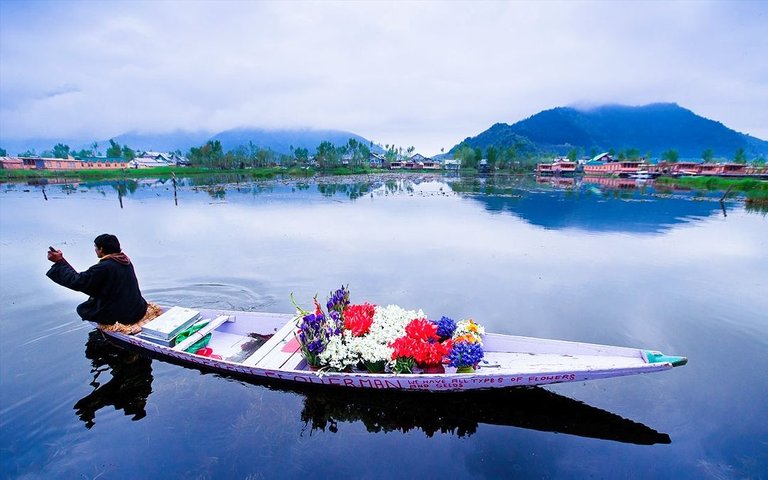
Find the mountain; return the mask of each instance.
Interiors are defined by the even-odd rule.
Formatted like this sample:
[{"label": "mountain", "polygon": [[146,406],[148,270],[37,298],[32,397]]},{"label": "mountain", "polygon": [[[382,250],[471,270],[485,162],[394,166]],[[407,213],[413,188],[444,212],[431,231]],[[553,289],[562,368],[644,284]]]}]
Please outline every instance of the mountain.
[{"label": "mountain", "polygon": [[612,149],[618,151],[636,148],[642,153],[651,152],[652,156],[660,156],[665,150],[675,149],[681,158],[700,158],[703,150],[712,149],[715,157],[732,158],[738,148],[743,148],[749,157],[768,154],[768,142],[730,129],[719,122],[702,117],[674,103],[658,103],[642,106],[632,106],[610,105],[587,109],[560,107],[544,111],[511,125],[499,123],[476,136],[465,139],[464,143],[474,148],[478,147],[484,149],[490,146],[507,147],[526,139],[541,153],[565,154],[574,147],[587,154],[594,150],[600,152]]},{"label": "mountain", "polygon": [[[177,130],[169,133],[159,134],[133,132],[129,132],[113,137],[114,141],[122,145],[128,145],[132,150],[163,152],[170,152],[178,149],[185,153],[191,148],[205,144],[212,136],[211,132],[200,131],[194,132]],[[109,145],[109,139],[99,143],[99,148],[104,152]]]},{"label": "mountain", "polygon": [[236,128],[219,133],[211,138],[220,141],[225,151],[234,149],[241,145],[247,146],[251,142],[258,147],[272,150],[278,153],[291,154],[291,148],[307,148],[311,154],[315,152],[318,145],[324,141],[328,141],[337,146],[346,145],[351,137],[368,146],[375,152],[379,152],[383,150],[369,140],[350,132],[335,130],[293,129],[280,129]]}]

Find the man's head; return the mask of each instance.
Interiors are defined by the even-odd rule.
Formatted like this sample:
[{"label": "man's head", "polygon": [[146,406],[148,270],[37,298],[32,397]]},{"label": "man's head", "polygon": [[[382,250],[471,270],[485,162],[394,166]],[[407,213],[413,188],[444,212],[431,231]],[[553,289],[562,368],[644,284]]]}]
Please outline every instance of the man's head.
[{"label": "man's head", "polygon": [[120,245],[118,238],[114,235],[110,234],[101,234],[95,238],[94,243],[96,250],[98,257],[114,253],[120,253],[121,250]]}]

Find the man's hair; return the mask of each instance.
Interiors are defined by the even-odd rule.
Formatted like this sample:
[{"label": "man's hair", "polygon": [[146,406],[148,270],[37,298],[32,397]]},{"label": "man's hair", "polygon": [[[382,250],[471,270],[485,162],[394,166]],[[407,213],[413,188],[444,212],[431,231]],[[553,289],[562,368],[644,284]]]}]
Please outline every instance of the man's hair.
[{"label": "man's hair", "polygon": [[105,254],[120,253],[121,249],[120,244],[118,239],[115,235],[109,234],[101,234],[95,238],[94,242],[95,246],[102,249]]}]

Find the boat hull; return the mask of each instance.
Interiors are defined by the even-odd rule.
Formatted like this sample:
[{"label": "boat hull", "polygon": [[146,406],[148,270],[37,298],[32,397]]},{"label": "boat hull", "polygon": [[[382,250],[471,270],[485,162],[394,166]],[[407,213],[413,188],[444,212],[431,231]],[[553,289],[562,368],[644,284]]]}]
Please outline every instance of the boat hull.
[{"label": "boat hull", "polygon": [[[273,333],[271,339],[242,362],[197,355],[148,341],[137,336],[105,331],[105,335],[123,344],[149,352],[157,357],[207,370],[270,381],[364,389],[427,391],[463,391],[530,386],[583,381],[668,370],[679,364],[684,357],[653,357],[650,351],[630,348],[495,334],[489,334],[484,337],[485,361],[472,373],[458,373],[449,369],[444,373],[420,373],[408,374],[353,372],[328,372],[312,370],[301,357],[294,335],[295,328],[290,315],[237,312],[203,311],[213,318],[218,315],[230,314],[236,317],[236,321],[222,326],[213,332],[213,343],[220,337],[218,345],[230,344],[238,336],[247,339],[250,332]],[[279,321],[288,322],[278,328]]]}]

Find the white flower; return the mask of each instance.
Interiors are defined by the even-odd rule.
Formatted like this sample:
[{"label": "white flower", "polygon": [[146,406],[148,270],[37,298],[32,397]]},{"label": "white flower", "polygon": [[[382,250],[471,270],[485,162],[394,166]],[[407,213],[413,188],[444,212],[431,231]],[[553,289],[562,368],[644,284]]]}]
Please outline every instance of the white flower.
[{"label": "white flower", "polygon": [[360,361],[368,362],[372,363],[382,361],[390,361],[393,350],[384,343],[382,343],[369,335],[358,337],[347,337],[348,347]]},{"label": "white flower", "polygon": [[397,305],[389,305],[385,307],[376,306],[373,319],[368,336],[385,345],[400,337],[405,335],[405,328],[412,319],[426,317],[422,310],[415,311],[411,310],[406,310]]},{"label": "white flower", "polygon": [[347,343],[348,338],[343,335],[332,336],[324,351],[319,355],[319,359],[322,365],[326,366],[335,371],[342,371],[351,366],[354,366],[358,361],[356,353],[352,351]]}]

